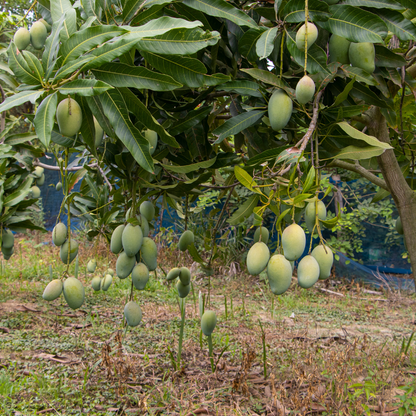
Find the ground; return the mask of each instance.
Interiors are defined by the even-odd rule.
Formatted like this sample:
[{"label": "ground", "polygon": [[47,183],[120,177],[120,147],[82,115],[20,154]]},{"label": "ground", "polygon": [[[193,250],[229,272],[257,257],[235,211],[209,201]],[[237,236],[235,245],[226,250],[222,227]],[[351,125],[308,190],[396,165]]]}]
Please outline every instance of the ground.
[{"label": "ground", "polygon": [[[74,311],[67,306],[62,296],[49,304],[41,298],[49,279],[49,264],[55,279],[64,272],[58,249],[49,243],[50,236],[24,236],[17,240],[15,253],[8,262],[3,261],[0,276],[0,415],[11,415],[219,415],[416,415],[416,340],[412,336],[416,328],[416,298],[415,294],[379,291],[343,280],[341,275],[307,290],[299,288],[294,280],[288,292],[278,297],[272,295],[265,280],[240,273],[231,276],[227,267],[217,267],[217,273],[211,277],[210,303],[207,307],[217,312],[218,321],[213,337],[215,373],[211,369],[207,340],[200,332],[199,293],[208,295],[209,278],[200,273],[189,257],[171,248],[161,247],[157,273],[153,274],[145,290],[134,294],[143,311],[143,322],[134,329],[123,327],[122,311],[130,290],[130,281],[115,279],[108,292],[94,292],[89,284],[93,275],[85,273],[85,266],[90,257],[98,260],[97,273],[103,273],[109,266],[115,268],[116,257],[109,254],[105,243],[83,243],[80,255],[80,279],[86,288],[86,301],[80,309]],[[193,272],[193,289],[186,299],[186,318],[181,364],[176,363],[180,326],[180,312],[173,284],[166,283],[164,273],[174,266],[189,266]],[[73,263],[69,273],[75,273]]]}]

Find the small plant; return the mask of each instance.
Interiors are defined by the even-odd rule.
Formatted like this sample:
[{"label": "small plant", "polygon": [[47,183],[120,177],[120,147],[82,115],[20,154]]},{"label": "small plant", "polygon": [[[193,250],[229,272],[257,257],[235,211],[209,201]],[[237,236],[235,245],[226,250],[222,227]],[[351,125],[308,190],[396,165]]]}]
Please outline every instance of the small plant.
[{"label": "small plant", "polygon": [[412,381],[406,385],[398,388],[404,391],[404,394],[394,396],[400,400],[400,406],[398,410],[399,416],[403,416],[412,414],[414,409],[416,409],[416,378],[412,376]]}]

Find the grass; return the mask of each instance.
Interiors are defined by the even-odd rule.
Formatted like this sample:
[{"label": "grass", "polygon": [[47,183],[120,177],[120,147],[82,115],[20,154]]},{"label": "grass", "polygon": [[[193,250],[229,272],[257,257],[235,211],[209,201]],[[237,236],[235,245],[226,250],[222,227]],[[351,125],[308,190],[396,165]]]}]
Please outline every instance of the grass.
[{"label": "grass", "polygon": [[[272,312],[272,295],[263,278],[255,278],[241,273],[232,278],[218,274],[213,277],[210,308],[217,312],[218,323],[212,336],[216,371],[212,374],[206,336],[201,347],[198,293],[208,293],[207,279],[193,267],[194,290],[188,296],[181,366],[174,370],[168,348],[176,358],[181,319],[173,285],[165,282],[160,268],[152,276],[145,290],[134,294],[143,311],[143,322],[135,329],[123,328],[122,311],[130,289],[130,280],[115,278],[108,292],[94,292],[90,285],[92,276],[84,273],[89,258],[97,258],[97,273],[102,274],[109,266],[114,268],[116,257],[109,254],[105,243],[83,243],[80,253],[80,278],[86,289],[86,303],[77,311],[70,310],[62,296],[49,304],[41,298],[42,292],[49,280],[49,264],[53,267],[54,279],[65,272],[56,247],[41,244],[43,236],[18,238],[15,255],[0,270],[0,415],[11,415],[217,415],[396,415],[416,414],[416,343],[415,294],[389,293],[368,294],[358,285],[346,282],[337,286],[330,282],[319,282],[313,289],[303,290],[294,283],[284,295],[275,298]],[[163,248],[159,261],[165,271],[174,266],[192,267],[192,261],[184,254],[179,258],[173,249]],[[342,293],[343,297],[322,292],[321,287]]]}]

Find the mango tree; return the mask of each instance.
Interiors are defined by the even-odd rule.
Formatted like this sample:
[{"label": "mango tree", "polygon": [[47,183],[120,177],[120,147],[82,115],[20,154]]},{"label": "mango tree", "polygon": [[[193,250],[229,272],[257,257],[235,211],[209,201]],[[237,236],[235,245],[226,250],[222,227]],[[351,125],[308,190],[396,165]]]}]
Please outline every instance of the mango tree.
[{"label": "mango tree", "polygon": [[[276,226],[281,234],[283,218],[292,223],[299,211],[309,202],[311,231],[321,236],[320,225],[332,227],[337,220],[326,221],[319,211],[320,176],[323,169],[340,168],[357,172],[380,187],[379,198],[392,194],[402,219],[412,267],[416,269],[416,202],[413,189],[414,143],[412,134],[415,84],[413,80],[416,32],[412,19],[416,3],[412,0],[347,0],[338,5],[336,1],[304,0],[241,3],[222,0],[116,0],[112,1],[90,0],[39,0],[36,10],[49,35],[38,25],[31,28],[31,43],[26,50],[18,50],[19,37],[11,42],[8,49],[9,67],[20,81],[19,92],[12,94],[0,105],[0,113],[30,100],[37,106],[32,120],[41,150],[47,150],[52,143],[81,156],[79,167],[59,166],[63,173],[77,168],[77,180],[83,178],[81,193],[68,198],[69,209],[89,217],[94,225],[90,237],[100,233],[108,235],[121,221],[128,209],[151,197],[163,196],[163,206],[172,205],[186,219],[190,204],[203,190],[218,187],[229,197],[236,186],[243,185],[253,194],[227,221],[236,224],[254,212],[259,225],[266,207],[277,216]],[[205,260],[189,245],[191,254],[208,269],[216,255],[214,243],[210,256]],[[218,169],[235,166],[229,173],[220,175]],[[99,138],[103,129],[105,140]]]}]

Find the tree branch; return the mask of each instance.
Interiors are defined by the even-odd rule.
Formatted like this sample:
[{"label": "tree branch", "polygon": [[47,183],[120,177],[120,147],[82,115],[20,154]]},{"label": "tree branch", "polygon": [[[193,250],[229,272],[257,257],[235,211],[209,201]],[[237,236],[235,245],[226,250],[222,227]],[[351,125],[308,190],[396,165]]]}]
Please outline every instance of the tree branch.
[{"label": "tree branch", "polygon": [[330,163],[327,167],[336,167],[348,170],[359,174],[363,177],[367,179],[374,184],[390,192],[387,185],[385,181],[372,173],[360,165],[357,160],[355,164],[339,160],[340,159],[336,159]]},{"label": "tree branch", "polygon": [[[33,161],[33,165],[43,167],[44,169],[56,171],[60,171],[60,167],[58,166],[54,166],[35,161],[34,163]],[[72,171],[76,171],[80,170],[84,168],[84,166],[74,166],[76,167],[67,168],[63,167],[63,170]],[[86,166],[93,168],[98,166],[97,162]]]}]

